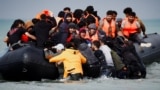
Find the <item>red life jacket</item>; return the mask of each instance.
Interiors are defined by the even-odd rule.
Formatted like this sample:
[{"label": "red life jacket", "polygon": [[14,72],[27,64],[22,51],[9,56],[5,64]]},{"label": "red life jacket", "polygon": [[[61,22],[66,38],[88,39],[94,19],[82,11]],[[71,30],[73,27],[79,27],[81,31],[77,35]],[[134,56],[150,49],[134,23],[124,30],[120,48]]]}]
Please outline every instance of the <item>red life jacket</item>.
[{"label": "red life jacket", "polygon": [[22,33],[21,40],[21,41],[26,43],[27,42],[29,41],[29,37],[27,35],[23,34]]}]

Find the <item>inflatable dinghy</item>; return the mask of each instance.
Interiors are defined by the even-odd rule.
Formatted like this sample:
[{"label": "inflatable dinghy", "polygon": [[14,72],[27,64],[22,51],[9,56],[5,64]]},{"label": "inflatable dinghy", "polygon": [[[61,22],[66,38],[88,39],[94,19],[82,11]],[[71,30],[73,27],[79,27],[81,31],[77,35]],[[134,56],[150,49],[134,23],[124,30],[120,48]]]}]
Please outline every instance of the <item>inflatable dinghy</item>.
[{"label": "inflatable dinghy", "polygon": [[[54,63],[49,63],[44,57],[44,53],[42,49],[37,48],[33,46],[28,45],[20,48],[16,50],[5,53],[4,55],[0,57],[0,73],[4,79],[9,80],[34,80],[49,79],[53,79],[51,80],[58,78],[59,76],[58,68],[56,67]],[[145,64],[150,64],[154,62],[159,62],[160,60],[160,35],[156,33],[151,33],[153,34],[148,34],[148,37],[143,39],[145,40],[144,41],[152,43],[152,46],[150,47],[141,47],[136,43],[134,43],[136,50],[139,56]]]}]

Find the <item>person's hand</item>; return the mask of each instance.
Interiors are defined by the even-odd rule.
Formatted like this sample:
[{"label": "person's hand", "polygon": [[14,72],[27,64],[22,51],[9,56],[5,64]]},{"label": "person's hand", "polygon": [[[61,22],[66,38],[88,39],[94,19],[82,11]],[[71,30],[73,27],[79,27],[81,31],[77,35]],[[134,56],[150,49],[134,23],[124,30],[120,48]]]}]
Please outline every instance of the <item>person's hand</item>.
[{"label": "person's hand", "polygon": [[143,32],[144,38],[147,38],[147,34],[146,36],[145,32]]},{"label": "person's hand", "polygon": [[125,39],[123,40],[127,42],[129,40],[127,38],[123,38]]}]

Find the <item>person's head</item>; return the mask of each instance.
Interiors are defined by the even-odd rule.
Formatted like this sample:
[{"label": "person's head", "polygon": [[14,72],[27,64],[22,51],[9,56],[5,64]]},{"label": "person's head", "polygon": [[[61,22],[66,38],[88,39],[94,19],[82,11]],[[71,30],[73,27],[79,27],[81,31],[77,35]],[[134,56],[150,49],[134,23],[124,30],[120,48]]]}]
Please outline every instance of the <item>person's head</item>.
[{"label": "person's head", "polygon": [[115,20],[116,20],[117,14],[117,13],[114,9],[112,12],[112,19]]},{"label": "person's head", "polygon": [[83,28],[87,27],[87,22],[86,24],[85,20],[82,20],[77,24],[79,28]]},{"label": "person's head", "polygon": [[130,7],[126,7],[123,11],[123,12],[126,16],[127,18],[128,16],[128,15],[131,11],[132,13],[132,8]]},{"label": "person's head", "polygon": [[79,9],[76,9],[73,13],[74,18],[79,19],[81,18],[83,14],[83,10]]},{"label": "person's head", "polygon": [[71,22],[71,24],[70,22],[68,26],[69,32],[70,33],[76,33],[77,26],[76,25],[76,24]]},{"label": "person's head", "polygon": [[71,11],[70,7],[66,7],[62,10],[66,13],[70,13]]},{"label": "person's head", "polygon": [[88,25],[94,23],[96,23],[95,17],[91,15],[89,15],[86,19],[87,26]]},{"label": "person's head", "polygon": [[100,45],[101,47],[100,41],[96,40],[92,42],[91,47],[93,50],[97,50],[99,47],[100,49]]},{"label": "person's head", "polygon": [[106,12],[106,19],[108,22],[112,22],[111,21],[113,17],[113,12],[114,11],[110,10]]},{"label": "person's head", "polygon": [[89,24],[88,27],[89,35],[91,36],[95,34],[97,30],[95,23],[91,23],[93,24]]},{"label": "person's head", "polygon": [[24,21],[20,19],[16,19],[13,23],[11,27],[11,29],[18,28],[24,28],[25,24],[25,22]]},{"label": "person's head", "polygon": [[72,21],[72,14],[70,13],[66,13],[64,19],[67,23],[73,22]]},{"label": "person's head", "polygon": [[81,28],[79,31],[79,37],[81,38],[85,38],[86,34],[86,29],[85,28]]},{"label": "person's head", "polygon": [[65,12],[64,11],[60,11],[58,14],[58,17],[63,18],[64,18],[65,14]]},{"label": "person's head", "polygon": [[58,51],[56,52],[60,52],[65,49],[63,44],[60,43],[55,46],[53,47]]},{"label": "person's head", "polygon": [[132,23],[133,23],[134,19],[135,21],[136,13],[134,12],[130,12],[128,15],[128,21]]},{"label": "person's head", "polygon": [[[73,49],[78,49],[79,45],[81,44],[81,40],[78,38],[73,38],[73,40],[72,38],[70,42],[66,44],[66,48],[70,48],[71,47],[72,48],[73,46]],[[68,46],[67,47],[67,45],[68,45]]]},{"label": "person's head", "polygon": [[32,22],[34,25],[40,21],[40,19],[34,18],[33,17]]},{"label": "person's head", "polygon": [[85,10],[86,11],[90,14],[92,14],[94,11],[94,7],[90,5],[91,6],[87,6]]},{"label": "person's head", "polygon": [[119,26],[121,26],[122,20],[122,18],[117,18],[116,20],[116,24]]}]

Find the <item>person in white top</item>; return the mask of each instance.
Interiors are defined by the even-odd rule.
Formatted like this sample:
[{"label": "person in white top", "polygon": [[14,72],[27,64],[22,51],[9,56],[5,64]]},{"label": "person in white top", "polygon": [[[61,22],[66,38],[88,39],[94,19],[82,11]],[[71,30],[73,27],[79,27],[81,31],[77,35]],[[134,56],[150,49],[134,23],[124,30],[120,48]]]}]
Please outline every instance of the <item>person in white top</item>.
[{"label": "person in white top", "polygon": [[111,54],[111,49],[103,42],[105,42],[104,39],[101,39],[100,41],[101,45],[99,49],[104,53],[107,63],[108,66],[112,66],[113,68],[114,65]]}]

